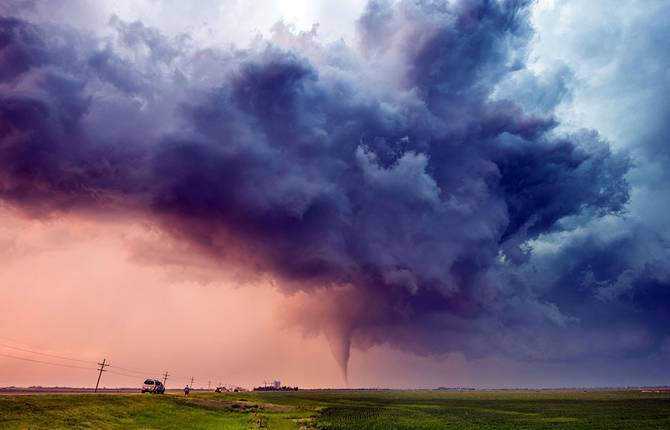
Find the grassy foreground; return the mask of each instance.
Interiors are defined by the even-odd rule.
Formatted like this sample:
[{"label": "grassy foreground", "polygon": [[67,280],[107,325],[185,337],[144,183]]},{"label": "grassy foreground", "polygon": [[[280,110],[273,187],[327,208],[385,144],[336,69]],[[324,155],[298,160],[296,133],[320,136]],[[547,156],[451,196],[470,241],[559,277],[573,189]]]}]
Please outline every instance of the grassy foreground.
[{"label": "grassy foreground", "polygon": [[419,391],[302,391],[295,393],[198,393],[186,398],[182,395],[69,395],[36,395],[0,396],[0,429],[313,429],[631,429],[670,429],[670,394],[660,394],[633,392],[472,392],[462,393]]}]

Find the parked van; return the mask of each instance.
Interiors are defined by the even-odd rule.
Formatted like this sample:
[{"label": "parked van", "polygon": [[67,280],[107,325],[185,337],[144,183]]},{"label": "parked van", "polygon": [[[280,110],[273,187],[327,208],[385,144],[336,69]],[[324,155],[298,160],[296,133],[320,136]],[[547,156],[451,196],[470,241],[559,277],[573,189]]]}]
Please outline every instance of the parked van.
[{"label": "parked van", "polygon": [[161,381],[153,379],[147,379],[143,382],[141,393],[163,394],[165,391],[165,387]]}]

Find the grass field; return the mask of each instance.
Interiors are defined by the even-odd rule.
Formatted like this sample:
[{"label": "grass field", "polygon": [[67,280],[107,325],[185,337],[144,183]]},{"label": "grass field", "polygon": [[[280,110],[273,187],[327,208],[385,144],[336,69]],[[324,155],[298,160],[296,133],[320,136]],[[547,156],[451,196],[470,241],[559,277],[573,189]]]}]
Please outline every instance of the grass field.
[{"label": "grass field", "polygon": [[616,392],[545,392],[468,392],[392,391],[301,391],[289,393],[198,393],[186,398],[182,395],[170,394],[162,396],[132,394],[128,395],[30,395],[0,396],[0,429],[333,429],[636,429],[670,429],[670,394],[644,393],[634,391]]}]

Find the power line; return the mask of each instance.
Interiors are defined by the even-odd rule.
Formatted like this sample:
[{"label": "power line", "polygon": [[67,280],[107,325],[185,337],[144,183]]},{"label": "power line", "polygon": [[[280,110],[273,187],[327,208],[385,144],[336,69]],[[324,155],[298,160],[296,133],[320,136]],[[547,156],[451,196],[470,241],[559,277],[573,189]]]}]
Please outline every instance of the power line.
[{"label": "power line", "polygon": [[2,353],[0,353],[0,356],[20,360],[56,366],[71,368],[90,370],[98,370],[92,368],[80,366],[49,362],[41,360],[31,359],[31,358],[15,356]]},{"label": "power line", "polygon": [[135,375],[124,374],[126,373],[117,372],[110,370],[104,370],[112,374],[122,376],[134,379],[136,379],[139,377]]},{"label": "power line", "polygon": [[[135,369],[106,363],[106,359],[101,363],[96,363],[93,361],[89,361],[66,356],[37,351],[33,349],[24,348],[0,343],[0,347],[3,347],[23,352],[57,359],[89,364],[97,364],[102,367],[98,369],[87,367],[53,362],[30,358],[1,353],[0,356],[14,359],[36,363],[69,368],[73,368],[87,370],[99,370],[98,385],[102,372],[109,372],[113,374],[130,378],[137,378],[138,376],[116,371],[117,369],[123,371],[140,375],[153,374],[161,374],[164,378],[164,385],[169,375],[174,380],[186,380],[188,385],[192,386],[193,382],[195,378],[191,377],[190,384],[188,384],[188,380],[182,376],[172,374],[156,372],[152,371]],[[0,339],[14,343],[23,345],[24,343],[0,336]],[[106,367],[110,367],[115,370],[106,369]]]},{"label": "power line", "polygon": [[125,371],[142,375],[149,373],[150,374],[155,372],[148,371],[144,371],[136,370],[119,366],[118,365],[114,365],[113,368],[118,369]]},{"label": "power line", "polygon": [[[41,352],[0,343],[0,347],[7,348],[23,352],[40,355],[53,358],[78,362],[90,364],[97,364],[93,361],[84,360],[53,354]],[[149,373],[156,373],[151,371],[141,370],[137,370],[114,365],[113,367],[127,372],[136,373],[142,375]],[[111,372],[119,375],[130,376],[119,372]],[[36,362],[43,362],[38,360],[29,360]],[[50,364],[56,365],[56,363],[47,363]]]},{"label": "power line", "polygon": [[[0,353],[0,356],[13,359],[35,363],[41,364],[45,364],[53,366],[63,367],[86,370],[93,370],[100,371],[100,369],[96,369],[92,368],[74,365],[65,364],[61,363],[56,363],[40,360],[33,359],[25,357],[21,357],[2,353]],[[115,371],[107,369],[102,370],[111,374],[112,374],[129,378],[136,379],[139,377],[137,376]],[[109,364],[105,363],[105,367],[111,366]],[[168,376],[172,376],[170,373]],[[163,376],[165,376],[166,372]]]},{"label": "power line", "polygon": [[[137,370],[116,365],[113,365],[109,366],[113,369],[116,369],[131,373],[136,374],[135,378],[139,376],[144,377],[148,375],[154,375],[159,374],[164,376],[164,373],[159,372],[157,371],[141,370]],[[168,375],[172,377],[172,374]]]},{"label": "power line", "polygon": [[116,364],[115,364],[111,366],[116,369],[122,370],[127,372],[136,373],[141,375],[154,374],[160,374],[161,372],[153,370],[139,369],[132,368],[128,367],[123,367]]},{"label": "power line", "polygon": [[0,344],[0,346],[11,349],[24,352],[45,356],[59,359],[72,361],[90,364],[94,364],[95,362],[68,357],[59,355],[41,352],[36,351],[28,349],[22,348],[17,347],[4,344]]}]

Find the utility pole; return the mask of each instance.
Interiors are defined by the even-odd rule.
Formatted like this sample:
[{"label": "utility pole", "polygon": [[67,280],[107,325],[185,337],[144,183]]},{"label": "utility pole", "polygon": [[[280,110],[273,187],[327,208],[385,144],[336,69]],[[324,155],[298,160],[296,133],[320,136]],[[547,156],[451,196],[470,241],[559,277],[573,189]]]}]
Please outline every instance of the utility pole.
[{"label": "utility pole", "polygon": [[96,363],[101,366],[100,367],[99,372],[99,376],[98,376],[95,388],[94,393],[97,393],[98,388],[102,373],[102,372],[106,371],[105,368],[106,367],[111,366],[108,364],[106,364],[106,358],[104,358],[102,362],[103,363]]},{"label": "utility pole", "polygon": [[193,386],[194,379],[192,376],[190,379],[190,383],[189,388],[191,388],[192,390]]},{"label": "utility pole", "polygon": [[169,375],[169,373],[167,371],[163,374],[164,378],[163,385],[165,386],[167,379]]},{"label": "utility pole", "polygon": [[208,383],[208,390],[212,389],[211,388],[211,380],[209,380]]}]

